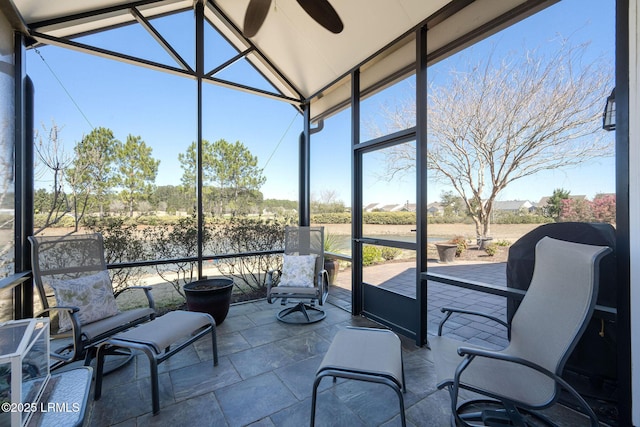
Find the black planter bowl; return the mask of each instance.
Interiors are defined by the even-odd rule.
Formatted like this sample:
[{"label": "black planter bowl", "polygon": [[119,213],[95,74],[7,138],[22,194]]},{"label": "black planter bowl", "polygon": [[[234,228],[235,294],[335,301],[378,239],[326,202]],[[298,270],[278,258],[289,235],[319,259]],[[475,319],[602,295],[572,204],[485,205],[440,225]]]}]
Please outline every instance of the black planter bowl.
[{"label": "black planter bowl", "polygon": [[183,286],[186,298],[188,310],[192,311],[208,313],[213,317],[217,325],[222,324],[226,317],[229,310],[234,280],[227,278],[213,278],[211,279],[203,279],[188,283]]}]

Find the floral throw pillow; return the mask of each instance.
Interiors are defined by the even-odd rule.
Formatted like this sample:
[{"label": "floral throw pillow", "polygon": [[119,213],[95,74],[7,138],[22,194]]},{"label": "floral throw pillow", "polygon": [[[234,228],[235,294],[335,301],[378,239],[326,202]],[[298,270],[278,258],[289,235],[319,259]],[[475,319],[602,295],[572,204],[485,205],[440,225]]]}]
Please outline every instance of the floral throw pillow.
[{"label": "floral throw pillow", "polygon": [[279,286],[290,287],[313,287],[314,283],[315,267],[317,255],[302,255],[298,256],[292,255],[284,255],[282,274]]},{"label": "floral throw pillow", "polygon": [[[50,281],[50,286],[54,289],[56,302],[58,306],[75,306],[79,308],[77,315],[81,324],[85,324],[89,323],[118,314],[118,309],[113,292],[110,278],[107,271],[102,271],[97,274],[70,279],[55,279]],[[59,322],[59,333],[70,330],[72,326],[70,316],[65,312],[61,312]]]}]

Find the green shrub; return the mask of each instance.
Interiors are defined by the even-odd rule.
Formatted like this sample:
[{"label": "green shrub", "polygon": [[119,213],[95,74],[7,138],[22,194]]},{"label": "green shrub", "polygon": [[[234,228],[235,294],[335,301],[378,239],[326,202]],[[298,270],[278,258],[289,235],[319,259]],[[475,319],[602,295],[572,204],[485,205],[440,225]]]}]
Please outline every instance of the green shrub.
[{"label": "green shrub", "polygon": [[[196,217],[192,216],[180,218],[175,225],[162,227],[150,227],[143,230],[147,247],[150,252],[150,257],[156,259],[172,259],[193,257],[197,254],[198,242],[198,233]],[[172,285],[174,289],[181,297],[185,297],[182,288],[182,284],[195,280],[197,273],[197,261],[186,261],[169,264],[158,264],[153,265],[158,275],[164,280]],[[210,232],[205,228],[203,236],[205,243],[209,240]]]},{"label": "green shrub", "polygon": [[381,249],[381,255],[383,259],[388,261],[396,258],[401,254],[401,250],[397,248],[387,247],[385,247]]},{"label": "green shrub", "polygon": [[498,245],[494,243],[492,243],[485,248],[485,251],[489,256],[493,256],[497,253],[498,249]]},{"label": "green shrub", "polygon": [[546,223],[553,222],[553,219],[551,218],[536,214],[511,213],[501,212],[495,215],[494,219],[492,222],[496,224],[541,224]]},{"label": "green shrub", "polygon": [[469,219],[468,217],[451,215],[447,216],[439,215],[427,216],[427,224],[449,224],[464,223],[468,223]]},{"label": "green shrub", "polygon": [[[412,212],[400,211],[402,212],[363,212],[363,223],[368,224],[399,225],[411,225],[416,223],[416,215]],[[315,224],[346,224],[351,222],[351,214],[348,212],[341,212],[339,213],[320,213],[311,215],[311,222]]]},{"label": "green shrub", "polygon": [[[123,217],[108,217],[98,221],[90,221],[87,225],[92,231],[101,233],[103,237],[106,262],[109,264],[115,264],[128,262],[141,261],[145,260],[148,256],[145,250],[145,241],[143,233],[139,232],[136,225],[126,223]],[[110,269],[110,273],[113,287],[116,292],[121,291],[130,286],[138,285],[145,272],[143,267],[134,267],[132,268],[114,268]]]},{"label": "green shrub", "polygon": [[406,212],[402,211],[400,212],[367,212],[363,213],[363,222],[366,224],[399,225],[409,225],[416,224],[416,214],[412,212]]},{"label": "green shrub", "polygon": [[339,245],[340,241],[338,237],[335,234],[328,232],[324,234],[324,242],[323,246],[325,252],[331,252],[335,253],[339,251],[340,249]]},{"label": "green shrub", "polygon": [[496,240],[498,241],[494,242],[495,245],[503,247],[507,247],[511,245],[511,244],[512,243],[507,240]]},{"label": "green shrub", "polygon": [[362,259],[363,257],[363,266],[371,265],[382,260],[382,251],[378,246],[365,245],[362,250],[363,254]]},{"label": "green shrub", "polygon": [[347,212],[343,212],[339,213],[325,213],[315,214],[311,215],[311,223],[316,224],[347,224],[351,222],[351,214]]},{"label": "green shrub", "polygon": [[455,257],[460,257],[463,252],[468,248],[468,245],[466,240],[464,236],[456,236],[450,240],[450,242],[457,245],[456,253]]},{"label": "green shrub", "polygon": [[219,259],[216,264],[223,275],[235,278],[237,284],[242,285],[235,288],[241,293],[248,294],[266,290],[267,272],[274,270],[280,270],[282,266],[282,258],[281,254],[259,253],[284,249],[284,232],[285,222],[270,220],[239,218],[237,217],[219,224],[211,231],[210,248],[211,252],[219,254],[254,252],[259,254],[251,257],[236,257]]}]

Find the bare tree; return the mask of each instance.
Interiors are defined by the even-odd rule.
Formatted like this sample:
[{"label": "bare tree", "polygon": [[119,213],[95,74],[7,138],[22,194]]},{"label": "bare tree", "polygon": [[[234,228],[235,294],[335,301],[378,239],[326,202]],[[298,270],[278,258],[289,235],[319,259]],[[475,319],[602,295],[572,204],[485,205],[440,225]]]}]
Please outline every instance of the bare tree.
[{"label": "bare tree", "polygon": [[69,211],[69,204],[64,191],[64,184],[65,172],[71,163],[71,159],[64,152],[64,147],[59,137],[61,129],[54,121],[48,130],[43,124],[43,135],[37,132],[35,138],[37,142],[35,148],[37,156],[36,161],[36,176],[40,178],[51,175],[52,180],[51,189],[52,195],[51,202],[47,208],[45,224],[35,232],[36,234],[51,225],[55,224],[61,220],[65,213]]},{"label": "bare tree", "polygon": [[331,189],[325,189],[320,192],[319,198],[317,198],[315,194],[312,194],[311,201],[311,208],[313,213],[331,213],[344,212],[345,208],[344,206],[344,202],[338,198],[338,191]]},{"label": "bare tree", "polygon": [[[613,154],[611,138],[605,140],[601,127],[602,102],[611,89],[612,68],[601,59],[588,61],[585,56],[588,44],[573,46],[563,40],[556,49],[547,49],[546,53],[536,50],[512,52],[497,60],[494,52],[473,64],[470,60],[464,70],[452,70],[446,83],[430,84],[427,104],[428,142],[427,167],[436,179],[449,185],[461,196],[475,223],[478,236],[490,236],[490,219],[495,199],[511,182],[543,171],[579,165],[589,159]],[[391,177],[415,168],[415,148],[411,153],[404,143],[388,153],[386,176]],[[396,109],[385,113],[389,130],[394,130],[407,125],[407,117],[415,117],[415,102],[408,102]]]},{"label": "bare tree", "polygon": [[[14,177],[13,137],[12,132],[13,128],[10,124],[13,117],[10,115],[4,115],[0,123],[0,208],[10,208],[14,206],[12,194]],[[0,277],[5,277],[13,273],[14,261],[13,251],[14,247],[13,233],[14,221],[14,215],[8,215],[0,214]],[[1,319],[6,317],[4,315],[0,315]],[[12,307],[11,303],[8,307]]]}]

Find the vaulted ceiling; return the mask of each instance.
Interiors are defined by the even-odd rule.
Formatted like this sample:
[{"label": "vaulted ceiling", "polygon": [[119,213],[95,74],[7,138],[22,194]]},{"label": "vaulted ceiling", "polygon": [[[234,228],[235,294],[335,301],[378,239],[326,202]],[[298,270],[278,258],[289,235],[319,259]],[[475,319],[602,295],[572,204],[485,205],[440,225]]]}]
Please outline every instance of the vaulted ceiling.
[{"label": "vaulted ceiling", "polygon": [[[312,19],[296,0],[273,0],[263,25],[254,37],[248,38],[243,35],[244,16],[250,0],[143,0],[138,1],[106,0],[79,1],[75,0],[0,0],[0,7],[17,15],[21,30],[27,32],[38,43],[54,44],[191,77],[196,77],[195,67],[177,57],[174,65],[166,66],[86,46],[74,41],[83,35],[131,24],[142,25],[171,53],[171,47],[153,25],[154,18],[193,9],[196,2],[204,3],[204,19],[218,31],[239,53],[228,63],[245,57],[273,87],[273,91],[255,90],[262,95],[280,98],[295,105],[310,102],[312,121],[328,116],[344,107],[349,103],[351,72],[360,68],[361,92],[366,96],[414,72],[416,53],[416,29],[427,25],[427,57],[429,62],[437,61],[551,4],[557,0],[329,0],[344,24],[344,30],[337,35],[328,31]],[[216,78],[215,72],[206,75],[204,80],[249,91],[254,89]]]}]

